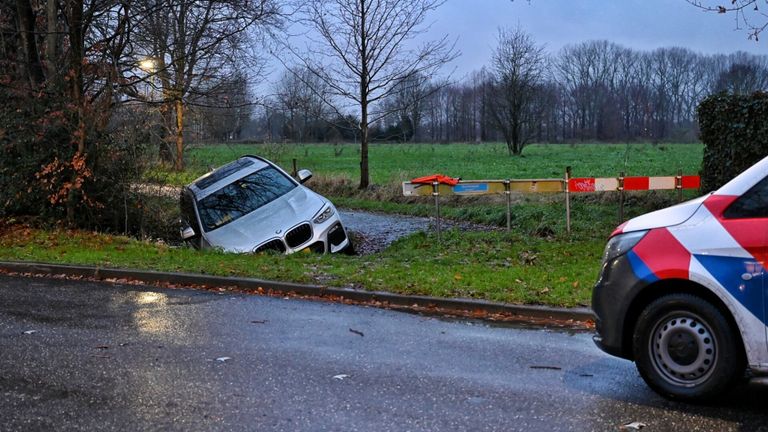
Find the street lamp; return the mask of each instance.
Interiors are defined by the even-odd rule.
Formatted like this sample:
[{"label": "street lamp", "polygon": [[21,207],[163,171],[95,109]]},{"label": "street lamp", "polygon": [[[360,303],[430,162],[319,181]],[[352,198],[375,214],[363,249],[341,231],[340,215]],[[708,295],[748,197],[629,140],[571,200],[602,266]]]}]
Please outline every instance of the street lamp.
[{"label": "street lamp", "polygon": [[148,85],[149,87],[147,96],[151,102],[154,98],[154,76],[157,71],[158,67],[158,62],[155,58],[151,57],[146,57],[138,62],[139,68],[148,74]]},{"label": "street lamp", "polygon": [[156,70],[156,61],[155,59],[150,57],[151,58],[146,58],[140,61],[139,63],[139,67],[143,70],[149,73],[154,73]]}]

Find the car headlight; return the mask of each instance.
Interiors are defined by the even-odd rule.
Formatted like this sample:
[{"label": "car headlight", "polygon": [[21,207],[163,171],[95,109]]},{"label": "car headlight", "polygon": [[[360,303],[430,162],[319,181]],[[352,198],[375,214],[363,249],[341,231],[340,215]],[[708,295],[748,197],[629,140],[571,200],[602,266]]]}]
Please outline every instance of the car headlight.
[{"label": "car headlight", "polygon": [[636,231],[627,233],[619,234],[611,238],[606,245],[603,257],[603,263],[608,262],[628,252],[645,236],[648,230],[644,230],[640,231]]},{"label": "car headlight", "polygon": [[333,207],[329,206],[323,211],[314,219],[314,223],[319,225],[325,222],[333,216],[335,212],[334,211]]}]

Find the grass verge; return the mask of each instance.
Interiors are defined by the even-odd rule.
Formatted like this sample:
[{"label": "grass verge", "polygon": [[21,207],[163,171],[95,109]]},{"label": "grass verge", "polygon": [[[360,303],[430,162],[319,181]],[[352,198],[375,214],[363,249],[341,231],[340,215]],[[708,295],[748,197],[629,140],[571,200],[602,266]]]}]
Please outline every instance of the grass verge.
[{"label": "grass verge", "polygon": [[595,279],[604,241],[587,238],[539,238],[510,233],[463,233],[452,231],[445,233],[439,245],[434,236],[421,233],[399,240],[380,254],[368,256],[328,256],[300,253],[289,256],[275,255],[242,255],[171,247],[162,244],[89,232],[62,229],[42,230],[20,225],[11,225],[0,230],[0,260],[41,262],[152,270],[189,272],[223,276],[241,276],[340,287],[349,287],[409,294],[483,299],[520,304],[538,304],[567,307],[588,305],[592,286]]}]

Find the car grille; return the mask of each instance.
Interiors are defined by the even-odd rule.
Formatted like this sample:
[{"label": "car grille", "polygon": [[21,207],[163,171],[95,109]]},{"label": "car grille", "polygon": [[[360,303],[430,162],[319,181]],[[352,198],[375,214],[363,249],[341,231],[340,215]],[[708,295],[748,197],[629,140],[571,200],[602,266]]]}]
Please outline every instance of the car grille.
[{"label": "car grille", "polygon": [[332,245],[337,246],[344,242],[347,238],[344,230],[340,224],[336,224],[329,232],[328,236],[328,240]]},{"label": "car grille", "polygon": [[312,236],[312,229],[309,223],[304,223],[294,228],[287,233],[285,237],[287,243],[289,247],[294,248],[303,244],[310,240]]},{"label": "car grille", "polygon": [[257,253],[261,252],[272,251],[276,251],[281,253],[285,253],[286,249],[285,245],[281,240],[277,239],[273,239],[263,244],[253,251]]}]

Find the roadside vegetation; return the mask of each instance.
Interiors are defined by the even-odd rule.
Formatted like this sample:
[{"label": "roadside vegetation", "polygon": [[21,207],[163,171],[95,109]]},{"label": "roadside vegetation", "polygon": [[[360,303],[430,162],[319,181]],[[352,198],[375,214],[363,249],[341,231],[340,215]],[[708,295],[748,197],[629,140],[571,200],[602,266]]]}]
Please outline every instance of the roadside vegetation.
[{"label": "roadside vegetation", "polygon": [[[165,222],[149,219],[141,226],[140,240],[122,235],[113,235],[41,225],[30,219],[22,223],[9,219],[0,228],[0,260],[48,262],[239,276],[433,296],[479,298],[513,303],[564,306],[588,305],[606,237],[618,223],[618,195],[613,193],[574,196],[572,204],[573,222],[572,235],[565,232],[565,204],[562,194],[514,196],[511,231],[506,233],[506,203],[498,198],[442,198],[442,217],[500,227],[486,232],[444,231],[440,242],[434,232],[416,234],[398,241],[379,254],[363,256],[323,256],[301,253],[289,256],[268,254],[240,255],[179,247],[173,228],[179,205],[174,198],[154,198],[141,201]],[[361,192],[353,181],[354,145],[290,145],[207,146],[191,150],[187,170],[181,173],[154,171],[148,178],[166,184],[182,185],[214,167],[247,153],[264,155],[291,171],[294,157],[300,168],[311,168],[316,176],[307,184],[328,196],[338,207],[433,217],[435,209],[431,198],[402,198],[400,182],[416,176],[439,172],[468,179],[495,178],[558,178],[568,164],[577,176],[615,176],[620,170],[630,175],[674,175],[680,168],[686,173],[696,173],[702,157],[701,145],[533,145],[526,148],[522,157],[507,157],[502,144],[399,145],[391,144],[371,146],[374,186]],[[624,208],[628,217],[675,203],[675,193],[652,192],[628,195]]]},{"label": "roadside vegetation", "polygon": [[380,254],[361,256],[327,256],[305,253],[286,256],[272,254],[242,255],[170,247],[166,244],[84,231],[59,229],[45,230],[19,225],[5,226],[0,235],[0,260],[45,262],[198,273],[226,276],[244,276],[266,279],[434,296],[479,298],[515,303],[566,306],[587,305],[604,242],[592,239],[574,239],[561,241],[503,233],[462,233],[454,231],[445,232],[439,244],[434,235],[421,233],[396,242]]}]

